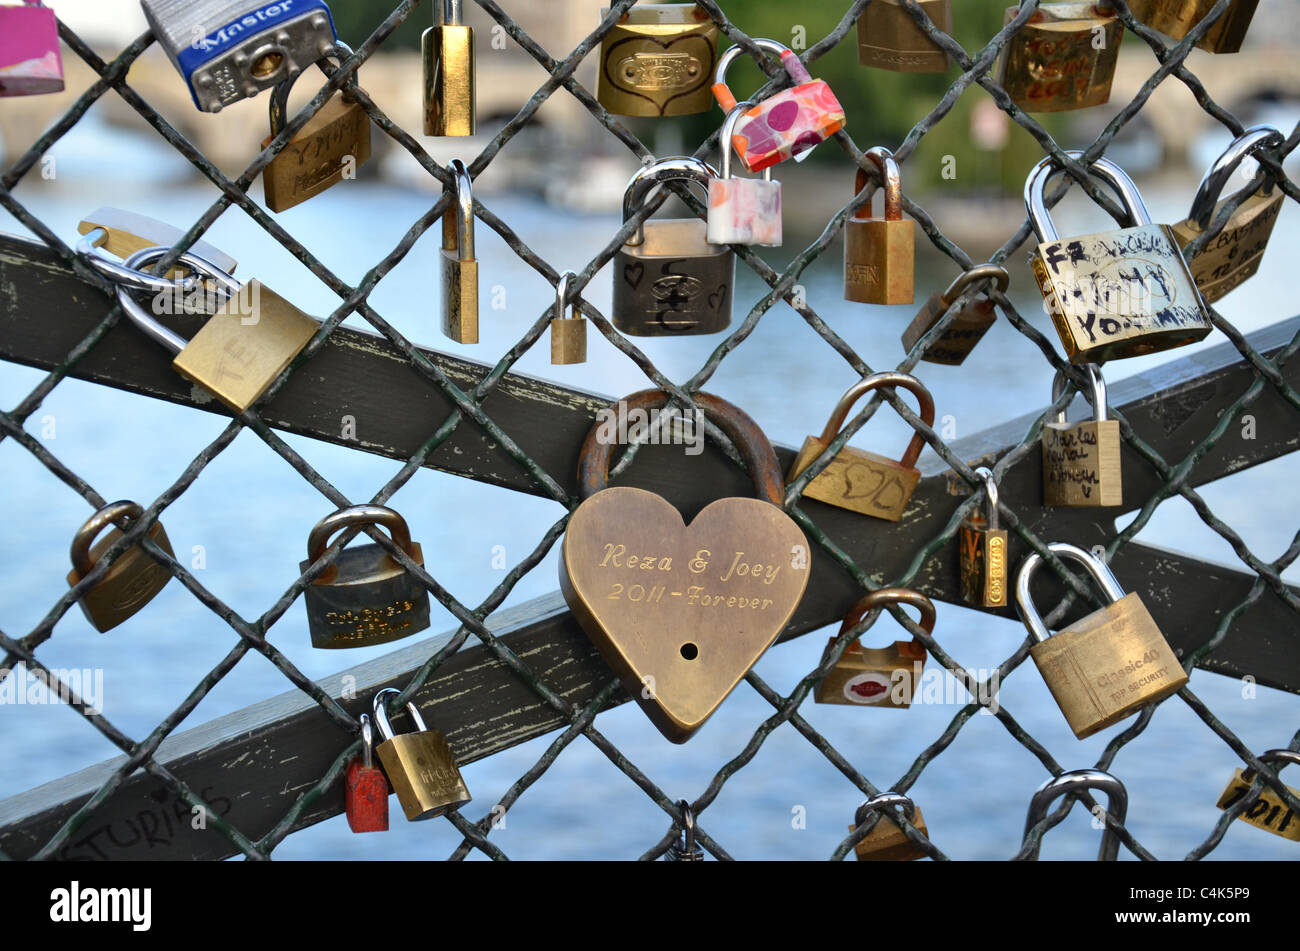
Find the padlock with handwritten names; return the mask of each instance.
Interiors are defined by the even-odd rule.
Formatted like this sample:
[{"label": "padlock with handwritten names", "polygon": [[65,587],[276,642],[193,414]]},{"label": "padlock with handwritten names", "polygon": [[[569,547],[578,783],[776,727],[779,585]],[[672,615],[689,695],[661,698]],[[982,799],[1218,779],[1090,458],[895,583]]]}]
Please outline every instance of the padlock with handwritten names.
[{"label": "padlock with handwritten names", "polygon": [[857,861],[908,861],[928,857],[924,848],[911,840],[898,824],[889,817],[897,809],[901,809],[904,818],[915,827],[920,834],[928,839],[928,831],[920,810],[910,798],[893,791],[886,791],[863,803],[855,813],[855,825],[848,827],[851,833],[867,821],[872,812],[881,811],[887,813],[877,821],[872,831],[855,845],[855,853]]},{"label": "padlock with handwritten names", "polygon": [[[997,80],[1014,102],[1027,112],[1049,112],[1081,109],[1108,103],[1124,30],[1121,22],[1106,3],[1087,0],[1083,2],[1044,2],[1008,41],[999,59]],[[1017,5],[1006,10],[1004,25],[1011,23],[1021,11]]]},{"label": "padlock with handwritten names", "polygon": [[[617,24],[602,38],[596,97],[601,106],[615,115],[659,117],[684,115],[708,111],[713,103],[710,88],[716,66],[719,29],[706,12],[695,3],[638,3],[621,16]],[[609,16],[609,8],[601,9],[602,18]]]},{"label": "padlock with handwritten names", "polygon": [[65,89],[57,22],[54,11],[38,0],[22,0],[22,3],[0,4],[0,98],[55,93]]},{"label": "padlock with handwritten names", "polygon": [[[897,641],[883,648],[864,648],[858,638],[848,644],[835,665],[818,684],[814,694],[816,703],[907,709],[917,692],[927,655],[923,644],[915,637],[909,641]],[[828,640],[827,651],[831,650],[840,636],[849,631],[871,612],[882,612],[887,605],[904,604],[915,606],[920,612],[919,626],[928,633],[933,633],[936,617],[934,603],[918,592],[906,588],[889,587],[877,589],[857,601],[845,615],[838,635]]]},{"label": "padlock with handwritten names", "polygon": [[381,739],[375,752],[408,821],[420,821],[438,817],[473,800],[442,730],[427,727],[415,702],[407,701],[406,708],[415,730],[409,733],[396,734],[391,724],[386,705],[388,698],[402,693],[398,689],[390,687],[376,692],[372,704],[372,715]]},{"label": "padlock with handwritten names", "polygon": [[[171,577],[169,570],[154,558],[137,542],[118,555],[101,578],[79,597],[79,604],[88,621],[101,633],[111,630],[135,615],[164,588]],[[74,586],[93,570],[110,547],[120,539],[130,524],[143,515],[143,508],[135,502],[122,499],[98,510],[77,530],[70,548],[72,568],[67,577],[68,586]],[[154,521],[146,532],[148,539],[174,558],[174,552],[160,521]],[[95,540],[106,527],[111,529],[96,545]]]},{"label": "padlock with handwritten names", "polygon": [[1008,572],[1007,555],[1008,532],[998,527],[999,494],[996,480],[991,470],[980,466],[974,471],[984,480],[986,492],[986,516],[976,511],[963,522],[958,531],[959,557],[959,575],[962,597],[968,603],[981,608],[1004,607],[1007,603]]},{"label": "padlock with handwritten names", "polygon": [[997,320],[993,299],[979,292],[977,286],[986,281],[992,280],[999,293],[1005,293],[1009,285],[1009,274],[1003,266],[989,263],[975,266],[956,277],[946,290],[931,295],[901,337],[903,348],[908,353],[957,305],[957,312],[948,322],[942,334],[927,345],[919,358],[924,361],[959,366]]},{"label": "padlock with handwritten names", "polygon": [[710,179],[708,187],[708,214],[706,222],[706,242],[716,245],[753,245],[780,246],[782,241],[781,183],[772,179],[771,167],[764,169],[762,179],[739,178],[732,175],[732,151],[729,146],[736,123],[746,108],[753,105],[752,100],[737,104],[726,116],[719,137],[721,177]]},{"label": "padlock with handwritten names", "polygon": [[[1135,18],[1154,29],[1166,34],[1179,42],[1211,12],[1219,0],[1129,0],[1129,7]],[[1258,4],[1258,0],[1229,0],[1229,6],[1194,46],[1212,53],[1234,53],[1240,50]]]},{"label": "padlock with handwritten names", "polygon": [[[903,217],[901,181],[898,167],[890,150],[876,146],[864,154],[880,171],[884,193],[883,217],[872,217],[869,207],[856,212],[845,222],[844,260],[845,298],[857,302],[886,305],[912,303],[914,296],[914,254],[915,226],[911,219]],[[865,170],[858,168],[855,181],[855,195],[868,185]]]},{"label": "padlock with handwritten names", "polygon": [[432,0],[437,23],[423,32],[422,39],[424,132],[428,136],[473,136],[476,128],[476,63],[473,29],[463,23],[463,0]]},{"label": "padlock with handwritten names", "polygon": [[[1041,443],[1043,478],[1043,505],[1051,507],[1105,507],[1122,505],[1122,474],[1120,429],[1118,420],[1108,418],[1107,391],[1100,367],[1089,363],[1085,368],[1091,384],[1089,398],[1093,407],[1093,419],[1067,424],[1065,409],[1058,414],[1055,422],[1045,422],[1042,428]],[[1053,404],[1064,394],[1068,381],[1063,372],[1058,371],[1053,382]]]},{"label": "padlock with handwritten names", "polygon": [[[904,0],[871,0],[857,22],[857,39],[860,65],[902,72],[944,73],[949,67],[949,55],[923,31],[906,9]],[[917,4],[938,30],[952,35],[952,0],[918,0]]]},{"label": "padlock with handwritten names", "polygon": [[390,789],[384,772],[374,764],[374,744],[371,717],[363,713],[360,717],[363,753],[349,762],[345,772],[345,813],[349,827],[354,834],[389,830],[388,800]]},{"label": "padlock with handwritten names", "polygon": [[[1238,819],[1291,841],[1300,842],[1300,814],[1285,802],[1276,791],[1263,784],[1261,790],[1255,802],[1237,815]],[[1244,770],[1238,769],[1217,803],[1218,808],[1227,811],[1248,795],[1257,777],[1256,769],[1250,768]],[[1300,752],[1287,749],[1273,749],[1258,756],[1260,762],[1271,765],[1300,764]],[[1286,787],[1294,798],[1300,800],[1300,789]]]}]

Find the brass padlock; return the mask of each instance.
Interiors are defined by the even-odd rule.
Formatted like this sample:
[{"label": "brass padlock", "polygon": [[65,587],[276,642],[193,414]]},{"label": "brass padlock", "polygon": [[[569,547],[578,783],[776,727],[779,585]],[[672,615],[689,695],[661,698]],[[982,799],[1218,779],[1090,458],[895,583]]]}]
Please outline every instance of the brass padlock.
[{"label": "brass padlock", "polygon": [[[1263,786],[1255,803],[1238,814],[1236,818],[1292,841],[1300,842],[1300,816],[1271,787]],[[1218,801],[1218,808],[1228,810],[1247,795],[1256,779],[1256,771],[1251,768],[1246,770],[1237,769],[1232,780]],[[1300,764],[1300,753],[1287,749],[1274,749],[1261,754],[1258,758],[1261,763]],[[1293,797],[1300,799],[1300,790],[1287,786]]]},{"label": "brass padlock", "polygon": [[[1033,168],[1026,182],[1025,198],[1029,219],[1041,243],[1031,257],[1032,270],[1069,361],[1076,363],[1100,363],[1109,359],[1140,356],[1200,341],[1212,330],[1212,323],[1170,226],[1153,224],[1137,188],[1120,167],[1101,157],[1089,169],[1090,173],[1111,187],[1128,214],[1129,228],[1060,239],[1044,202],[1045,183],[1062,168],[1051,156]],[[1076,151],[1066,153],[1077,160],[1084,154]]]},{"label": "brass padlock", "polygon": [[[1256,273],[1282,206],[1284,195],[1267,177],[1261,188],[1244,201],[1231,215],[1219,233],[1188,261],[1191,272],[1205,303],[1214,303]],[[1201,181],[1188,218],[1171,227],[1175,240],[1182,249],[1207,229],[1222,204],[1219,199],[1224,187],[1243,158],[1258,152],[1277,148],[1285,138],[1279,130],[1265,125],[1250,127],[1230,144]]]},{"label": "brass padlock", "polygon": [[[100,248],[119,258],[125,259],[148,247],[174,247],[185,234],[181,229],[149,217],[118,208],[104,206],[87,215],[78,225],[78,232],[85,237],[78,247],[78,252],[89,257],[93,248]],[[224,272],[233,274],[237,265],[236,260],[209,243],[200,239],[188,249]],[[175,266],[167,275],[168,280],[178,280],[184,277],[188,269]],[[93,255],[96,261],[114,263],[99,255]],[[129,281],[135,275],[126,275]]]},{"label": "brass padlock", "polygon": [[438,24],[425,30],[422,36],[424,131],[428,136],[472,136],[476,126],[474,36],[472,28],[463,24],[461,0],[433,0]]},{"label": "brass padlock", "polygon": [[[707,112],[713,104],[710,88],[716,66],[719,29],[706,12],[695,3],[639,3],[623,14],[618,23],[602,38],[596,99],[607,111],[619,115],[661,117]],[[609,8],[601,9],[602,18],[608,16]]]},{"label": "brass padlock", "polygon": [[1077,739],[1085,738],[1180,690],[1189,681],[1186,673],[1137,593],[1125,594],[1107,565],[1089,553],[1068,543],[1053,543],[1047,547],[1060,558],[1077,562],[1088,571],[1104,593],[1108,606],[1081,619],[1054,636],[1049,634],[1030,598],[1030,582],[1042,558],[1035,551],[1022,563],[1017,580],[1017,610],[1036,642],[1029,652]]},{"label": "brass padlock", "polygon": [[855,813],[855,824],[849,827],[851,833],[867,821],[872,812],[881,811],[886,813],[876,824],[870,833],[855,845],[855,854],[858,861],[908,861],[926,857],[929,853],[920,845],[911,840],[893,818],[895,808],[902,808],[904,818],[914,826],[921,835],[928,839],[928,831],[920,810],[910,798],[893,791],[886,791],[864,802]]},{"label": "brass padlock", "polygon": [[560,273],[556,288],[555,316],[550,321],[550,342],[551,364],[556,365],[579,364],[587,361],[587,321],[575,305],[570,316],[566,317],[566,301],[570,281],[578,276],[572,271],[567,270]]},{"label": "brass padlock", "polygon": [[999,495],[996,481],[991,470],[981,466],[974,471],[985,481],[987,516],[982,515],[976,510],[963,523],[958,532],[961,594],[964,600],[973,605],[984,608],[1002,607],[1006,605],[1008,572],[1007,557],[1008,532],[998,528]]},{"label": "brass padlock", "polygon": [[[920,473],[915,464],[924,445],[924,439],[918,431],[913,436],[901,460],[896,461],[873,453],[847,446],[816,476],[804,487],[803,496],[855,512],[892,521],[900,519],[920,479]],[[917,378],[900,372],[890,371],[872,374],[855,383],[838,401],[820,437],[807,437],[787,476],[787,484],[792,482],[822,454],[838,434],[853,404],[875,388],[901,386],[917,396],[921,420],[932,427],[934,419],[934,404],[930,392]]]},{"label": "brass padlock", "polygon": [[[734,252],[731,247],[708,244],[706,222],[697,218],[646,220],[617,252],[613,264],[612,324],[622,333],[634,336],[692,335],[720,333],[730,325],[734,276]],[[707,192],[711,180],[719,176],[712,166],[694,157],[675,157],[657,161],[638,170],[629,181],[623,200],[623,222],[635,215],[655,185],[672,180],[685,180],[699,185]]]},{"label": "brass padlock", "polygon": [[996,313],[992,299],[979,293],[975,286],[987,280],[993,280],[999,293],[1005,293],[1009,285],[1009,272],[1000,265],[982,264],[963,272],[943,291],[931,295],[901,337],[904,350],[909,353],[923,337],[943,319],[956,303],[960,303],[941,335],[928,344],[920,356],[923,361],[949,365],[960,365],[996,321]]},{"label": "brass padlock", "polygon": [[382,739],[375,752],[408,820],[417,821],[438,817],[471,801],[471,796],[445,737],[439,729],[428,729],[415,704],[409,701],[406,706],[417,732],[398,735],[394,733],[386,707],[386,697],[400,695],[401,691],[390,686],[375,694],[372,706],[373,719]]},{"label": "brass padlock", "polygon": [[[1122,23],[1106,4],[1089,1],[1043,3],[1008,41],[999,59],[997,81],[1017,105],[1027,112],[1065,111],[1087,108],[1108,102],[1124,31]],[[1004,25],[1011,23],[1021,10],[1018,6],[1006,10]]]},{"label": "brass padlock", "polygon": [[[904,0],[872,0],[857,22],[857,35],[859,63],[864,66],[880,68],[901,72],[920,72],[939,73],[946,72],[949,66],[949,55],[924,33],[905,8]],[[917,4],[937,29],[951,35],[953,31],[951,0],[918,0]]]},{"label": "brass padlock", "polygon": [[[369,117],[349,91],[357,89],[358,71],[353,71],[342,91],[326,102],[289,141],[263,170],[263,181],[266,204],[274,212],[281,212],[311,198],[340,182],[368,160],[371,154],[371,130]],[[287,125],[288,97],[299,72],[276,86],[272,92],[269,107],[270,135],[263,140],[261,148],[266,148]],[[352,49],[339,42],[326,58],[342,62],[353,55]]]},{"label": "brass padlock", "polygon": [[[1217,0],[1129,0],[1128,6],[1134,17],[1152,28],[1168,35],[1177,41],[1181,41],[1216,6]],[[1259,0],[1229,0],[1229,6],[1194,46],[1212,53],[1234,53],[1239,52]]]},{"label": "brass padlock", "polygon": [[[1107,391],[1100,367],[1091,363],[1085,367],[1090,380],[1094,419],[1070,424],[1063,408],[1054,423],[1043,423],[1041,439],[1044,505],[1051,507],[1101,507],[1122,505],[1122,473],[1120,429],[1118,420],[1108,418]],[[1053,382],[1053,404],[1063,395],[1068,382],[1065,374],[1058,370]]]},{"label": "brass padlock", "polygon": [[682,813],[681,837],[669,846],[665,856],[665,861],[684,862],[695,862],[704,861],[705,853],[696,843],[695,818],[693,810],[687,800],[680,800],[678,806]]},{"label": "brass padlock", "polygon": [[[80,596],[79,603],[87,619],[101,633],[111,630],[134,615],[159,593],[171,578],[170,572],[137,543],[124,550],[112,563],[103,577]],[[74,586],[90,573],[108,549],[123,536],[124,531],[114,526],[98,544],[91,545],[103,530],[118,521],[125,527],[143,514],[143,508],[135,502],[125,500],[112,503],[94,513],[75,534],[70,551],[72,568],[67,577],[68,585]],[[155,521],[147,530],[147,537],[169,555],[175,556],[161,522]]]},{"label": "brass padlock", "polygon": [[[897,641],[885,648],[863,648],[858,638],[850,643],[834,666],[818,684],[815,691],[815,702],[905,709],[909,707],[917,691],[927,655],[921,641],[915,637],[910,641]],[[932,634],[936,618],[935,606],[924,595],[909,589],[891,587],[878,589],[858,600],[844,617],[838,635],[828,640],[827,651],[831,650],[841,636],[860,623],[869,612],[880,612],[889,604],[910,604],[920,611],[919,627]],[[868,627],[877,619],[872,618]]]},{"label": "brass padlock", "polygon": [[[1107,794],[1105,813],[1106,822],[1097,861],[1116,861],[1118,857],[1119,839],[1116,829],[1124,824],[1127,815],[1128,795],[1123,783],[1110,773],[1094,768],[1066,771],[1044,782],[1034,793],[1026,816],[1025,835],[1047,817],[1050,805],[1059,797],[1088,790],[1097,790]],[[1014,858],[1038,861],[1042,838],[1031,849],[1024,850]]]},{"label": "brass padlock", "polygon": [[[303,591],[313,647],[336,649],[384,644],[414,634],[429,627],[430,602],[428,589],[379,544],[371,544],[342,549],[332,564]],[[420,544],[412,542],[406,522],[396,511],[380,505],[357,505],[337,511],[318,522],[308,537],[308,558],[298,566],[304,574],[325,552],[334,533],[352,526],[381,525],[389,529],[394,544],[423,568],[424,562]]]},{"label": "brass padlock", "polygon": [[464,344],[477,344],[479,339],[478,294],[478,263],[475,254],[472,184],[467,168],[460,159],[452,159],[448,167],[455,183],[452,204],[443,212],[441,253],[443,306],[443,333],[452,340]]},{"label": "brass padlock", "polygon": [[[914,238],[914,223],[902,215],[901,179],[897,165],[888,149],[876,146],[864,154],[879,168],[884,186],[884,217],[871,217],[869,207],[861,210],[849,218],[845,225],[845,299],[872,304],[900,304],[913,302]],[[855,181],[855,194],[860,193],[868,182],[865,170],[858,168]]]}]

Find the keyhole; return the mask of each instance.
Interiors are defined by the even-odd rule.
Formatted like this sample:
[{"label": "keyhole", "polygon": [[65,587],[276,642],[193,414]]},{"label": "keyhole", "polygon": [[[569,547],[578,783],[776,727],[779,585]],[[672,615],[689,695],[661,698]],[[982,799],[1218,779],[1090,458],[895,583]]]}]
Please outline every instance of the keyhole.
[{"label": "keyhole", "polygon": [[689,661],[697,658],[698,654],[698,648],[696,644],[687,641],[680,648],[680,653],[683,658]]},{"label": "keyhole", "polygon": [[277,52],[272,52],[259,57],[253,64],[250,70],[253,76],[259,79],[265,79],[275,74],[282,66],[284,59],[283,55]]}]

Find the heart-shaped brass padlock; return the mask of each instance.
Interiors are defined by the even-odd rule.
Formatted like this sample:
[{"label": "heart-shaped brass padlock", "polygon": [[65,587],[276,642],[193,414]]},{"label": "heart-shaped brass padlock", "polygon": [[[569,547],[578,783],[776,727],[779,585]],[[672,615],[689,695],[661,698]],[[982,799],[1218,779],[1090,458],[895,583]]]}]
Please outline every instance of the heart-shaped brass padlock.
[{"label": "heart-shaped brass padlock", "polygon": [[[588,434],[581,453],[580,479],[584,500],[570,518],[561,552],[560,583],[568,605],[585,632],[658,729],[672,742],[686,742],[703,724],[784,629],[800,601],[808,581],[808,547],[803,533],[782,509],[782,478],[774,449],[751,418],[736,407],[707,393],[696,393],[694,404],[730,438],[747,462],[759,498],[726,498],[710,503],[687,525],[674,507],[655,493],[632,487],[606,488],[612,441],[603,440],[606,424],[598,423]],[[617,415],[663,407],[669,396],[661,390],[637,392],[610,408]]]}]

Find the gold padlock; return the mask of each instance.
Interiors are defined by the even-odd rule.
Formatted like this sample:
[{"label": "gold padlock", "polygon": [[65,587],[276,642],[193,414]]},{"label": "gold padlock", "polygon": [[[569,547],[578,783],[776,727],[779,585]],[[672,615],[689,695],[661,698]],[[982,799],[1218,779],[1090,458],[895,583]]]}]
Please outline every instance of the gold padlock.
[{"label": "gold padlock", "polygon": [[[1254,804],[1238,814],[1236,818],[1292,841],[1300,842],[1300,816],[1271,787],[1263,786]],[[1252,768],[1245,770],[1237,769],[1232,780],[1218,801],[1218,808],[1228,810],[1247,795],[1256,779],[1256,771]],[[1287,749],[1274,749],[1261,754],[1258,758],[1261,763],[1300,764],[1300,753]],[[1300,799],[1300,790],[1287,786],[1288,790],[1296,799]]]},{"label": "gold padlock", "polygon": [[[1065,111],[1087,108],[1108,102],[1124,31],[1122,23],[1105,4],[1089,1],[1043,3],[1008,41],[999,60],[997,80],[1014,102],[1027,112]],[[1021,10],[1018,6],[1006,10],[1004,26],[1012,22]]]},{"label": "gold padlock", "polygon": [[[1204,302],[1211,303],[1218,300],[1256,273],[1282,206],[1284,195],[1267,177],[1261,188],[1244,201],[1232,214],[1219,233],[1187,262]],[[1223,203],[1219,198],[1230,177],[1244,158],[1258,152],[1277,148],[1286,139],[1279,130],[1264,124],[1250,128],[1230,144],[1201,181],[1188,218],[1172,226],[1172,233],[1180,247],[1184,247],[1209,227],[1213,218]]]},{"label": "gold padlock", "polygon": [[[137,543],[123,551],[112,563],[104,576],[80,597],[79,603],[87,619],[101,633],[111,630],[137,613],[165,587],[171,576],[167,568],[153,558]],[[98,544],[91,545],[103,529],[118,521],[125,527],[143,514],[143,508],[135,502],[124,500],[109,504],[92,515],[75,534],[70,551],[73,568],[67,576],[68,585],[74,586],[90,573],[108,549],[123,536],[124,531],[114,526]],[[169,555],[175,556],[161,522],[155,521],[147,531],[147,537]]]},{"label": "gold padlock", "polygon": [[475,256],[472,184],[467,168],[460,159],[452,159],[448,166],[454,180],[453,201],[442,215],[442,245],[441,249],[443,308],[442,332],[452,340],[464,344],[476,344],[479,340],[478,305],[478,262]]},{"label": "gold padlock", "polygon": [[1022,563],[1017,580],[1017,610],[1036,642],[1029,652],[1077,739],[1085,738],[1180,690],[1189,681],[1186,673],[1137,593],[1125,594],[1109,568],[1093,555],[1069,543],[1053,543],[1047,547],[1060,558],[1071,560],[1084,567],[1102,589],[1108,606],[1081,619],[1055,635],[1050,635],[1031,600],[1030,582],[1042,559],[1035,551]]},{"label": "gold padlock", "polygon": [[1004,607],[1007,602],[1007,581],[1008,575],[1007,554],[1008,532],[998,528],[999,495],[996,481],[991,470],[980,466],[974,471],[985,481],[987,516],[981,515],[977,510],[963,522],[958,534],[961,594],[968,603],[983,608]]},{"label": "gold padlock", "polygon": [[908,861],[922,858],[928,855],[924,848],[911,840],[892,817],[894,808],[902,808],[904,817],[925,837],[930,838],[921,811],[910,798],[893,791],[887,791],[863,803],[855,813],[855,825],[849,827],[851,833],[868,820],[870,813],[883,810],[887,815],[880,819],[870,833],[855,845],[855,854],[858,861]]},{"label": "gold padlock", "polygon": [[[861,65],[903,72],[945,73],[949,65],[949,55],[925,34],[905,9],[903,0],[872,0],[857,22],[858,59]],[[951,35],[952,31],[951,0],[918,0],[917,4],[929,18],[936,28]]]},{"label": "gold padlock", "polygon": [[566,317],[566,301],[570,281],[577,276],[572,270],[561,271],[556,288],[555,316],[550,323],[550,341],[551,361],[552,365],[582,364],[586,362],[587,352],[586,319],[575,306],[570,317]]},{"label": "gold padlock", "polygon": [[[1107,418],[1107,391],[1100,367],[1089,363],[1085,368],[1091,383],[1091,398],[1094,419],[1071,424],[1066,422],[1066,413],[1062,409],[1054,423],[1043,423],[1041,439],[1044,505],[1051,507],[1101,507],[1122,505],[1122,474],[1120,429],[1118,420]],[[1053,382],[1053,404],[1063,395],[1068,381],[1063,372],[1058,371]]]},{"label": "gold padlock", "polygon": [[463,24],[461,0],[433,0],[438,24],[423,31],[422,40],[424,119],[424,133],[430,136],[472,136],[476,126],[474,36],[472,28]]},{"label": "gold padlock", "polygon": [[396,735],[391,725],[386,706],[386,697],[400,695],[401,691],[390,686],[375,694],[372,705],[373,719],[382,739],[375,752],[408,821],[418,821],[438,817],[471,801],[471,796],[444,735],[439,729],[428,729],[416,705],[408,700],[407,709],[417,732]]},{"label": "gold padlock", "polygon": [[[900,519],[920,479],[920,474],[915,465],[925,442],[918,431],[911,440],[903,457],[897,461],[866,451],[847,446],[816,476],[804,487],[803,496],[855,512],[892,521]],[[931,426],[934,420],[934,404],[930,392],[917,378],[900,372],[890,371],[872,374],[855,383],[838,401],[820,437],[807,437],[787,476],[787,484],[792,482],[822,454],[838,434],[852,405],[874,388],[901,386],[917,396],[922,421]]]},{"label": "gold padlock", "polygon": [[[891,152],[883,147],[875,147],[863,154],[880,169],[884,191],[884,218],[871,218],[869,207],[865,218],[856,213],[847,220],[845,227],[845,299],[872,304],[899,304],[913,302],[914,238],[914,223],[902,216],[901,176]],[[855,181],[855,194],[860,193],[867,184],[866,172],[859,167]]]},{"label": "gold padlock", "polygon": [[[704,10],[695,3],[639,3],[624,14],[616,25],[602,38],[596,98],[605,109],[617,115],[660,117],[692,114],[711,110],[713,101],[710,89],[716,66],[719,29]],[[609,16],[609,8],[602,8],[601,17]]]},{"label": "gold padlock", "polygon": [[[1217,0],[1129,0],[1129,8],[1136,19],[1178,41],[1182,40],[1216,6]],[[1230,0],[1228,7],[1195,46],[1212,53],[1234,53],[1239,52],[1259,0]]]},{"label": "gold padlock", "polygon": [[[915,636],[911,641],[897,641],[885,648],[863,648],[857,638],[848,645],[835,665],[818,684],[814,702],[907,709],[916,693],[927,655],[924,647]],[[838,635],[828,642],[828,651],[834,646],[838,638],[858,624],[870,612],[878,612],[891,604],[910,604],[920,611],[919,627],[932,634],[936,618],[935,608],[930,600],[917,591],[893,587],[877,589],[857,601],[844,617]]]},{"label": "gold padlock", "polygon": [[901,337],[904,350],[909,353],[924,336],[942,320],[958,301],[962,302],[941,335],[926,347],[919,359],[929,362],[959,366],[996,320],[996,313],[992,299],[972,291],[976,284],[992,279],[999,293],[1004,293],[1009,285],[1009,272],[1000,265],[982,264],[965,271],[955,279],[946,290],[932,294]]}]

